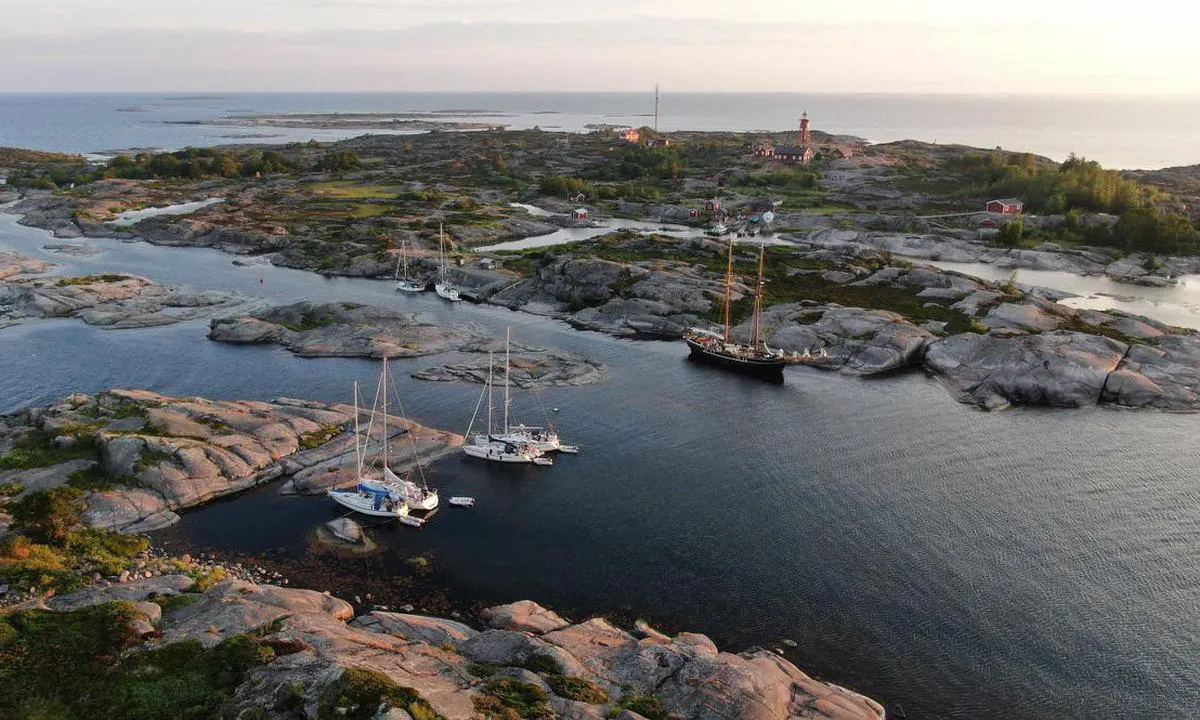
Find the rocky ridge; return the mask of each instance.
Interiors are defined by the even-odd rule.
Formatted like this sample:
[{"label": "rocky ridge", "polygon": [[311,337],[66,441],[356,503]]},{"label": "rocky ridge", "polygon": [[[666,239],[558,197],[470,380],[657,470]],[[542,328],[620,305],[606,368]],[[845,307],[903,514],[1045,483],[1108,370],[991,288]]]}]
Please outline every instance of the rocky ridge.
[{"label": "rocky ridge", "polygon": [[[739,717],[748,720],[785,720],[791,718],[884,719],[884,708],[874,701],[838,686],[814,680],[780,655],[760,649],[737,654],[720,651],[707,636],[691,633],[668,636],[640,623],[638,636],[597,618],[574,624],[529,601],[487,609],[483,614],[488,626],[482,631],[456,621],[410,614],[375,611],[356,617],[351,604],[327,594],[234,580],[219,583],[202,593],[193,593],[193,580],[185,576],[163,576],[54,598],[48,608],[56,612],[116,600],[132,602],[137,612],[133,627],[160,646],[187,640],[209,647],[236,635],[254,632],[255,642],[275,649],[272,660],[251,669],[233,694],[233,710],[239,717],[252,707],[260,718],[318,717],[319,706],[330,697],[327,691],[349,670],[375,672],[399,686],[411,689],[430,709],[448,720],[462,720],[505,709],[498,688],[521,689],[544,711],[562,717],[596,720],[621,713],[621,707],[660,707],[662,715],[681,718]],[[405,709],[383,706],[378,717],[406,717]],[[192,595],[189,603],[166,602],[182,594]],[[626,709],[623,718],[643,717]]]},{"label": "rocky ridge", "polygon": [[[353,481],[353,407],[282,398],[269,402],[215,400],[171,397],[145,390],[110,390],[93,396],[73,395],[52,406],[25,411],[0,421],[0,455],[31,445],[51,457],[46,467],[0,471],[0,483],[19,483],[27,493],[88,480],[84,521],[88,526],[137,533],[165,527],[179,520],[176,512],[289,475],[282,492],[316,492]],[[459,436],[429,429],[401,418],[390,418],[393,467],[400,473],[414,462],[414,452],[425,463],[451,451],[462,440]],[[70,451],[70,461],[53,463],[54,452]]]},{"label": "rocky ridge", "polygon": [[122,329],[159,326],[211,316],[242,304],[245,300],[234,294],[212,291],[194,291],[160,284],[145,278],[124,274],[109,274],[75,277],[28,276],[32,273],[43,273],[50,267],[49,263],[5,253],[0,256],[0,327],[34,319],[73,317],[95,326],[112,329]]}]

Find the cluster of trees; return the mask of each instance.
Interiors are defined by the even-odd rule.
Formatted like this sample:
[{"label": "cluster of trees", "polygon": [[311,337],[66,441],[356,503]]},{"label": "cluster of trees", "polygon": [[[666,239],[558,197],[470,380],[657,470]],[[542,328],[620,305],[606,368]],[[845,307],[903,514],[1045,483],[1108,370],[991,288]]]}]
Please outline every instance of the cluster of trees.
[{"label": "cluster of trees", "polygon": [[996,239],[998,244],[1008,247],[1014,247],[1046,240],[1067,244],[1083,244],[1118,248],[1128,253],[1161,254],[1200,254],[1200,234],[1186,218],[1163,211],[1153,206],[1134,208],[1124,213],[1116,223],[1099,222],[1094,219],[1089,221],[1081,210],[1072,210],[1066,213],[1062,224],[1051,230],[1029,229],[1019,217],[1002,227]]},{"label": "cluster of trees", "polygon": [[1030,211],[1043,214],[1060,214],[1073,209],[1095,212],[1123,213],[1142,206],[1152,192],[1116,171],[1103,169],[1097,162],[1072,155],[1058,166],[1027,153],[970,153],[951,160],[949,166],[964,173],[968,182],[967,195],[1009,196],[1021,197]]},{"label": "cluster of trees", "polygon": [[310,169],[322,172],[345,172],[361,168],[361,159],[353,151],[332,151],[321,155],[311,167],[307,167],[298,160],[275,150],[238,151],[214,148],[188,148],[179,151],[162,153],[138,153],[132,156],[119,155],[100,167],[81,163],[59,163],[16,170],[8,176],[8,185],[52,189],[72,184],[84,184],[107,178],[118,178],[143,180],[176,178],[193,179],[216,177],[234,178],[293,172]]},{"label": "cluster of trees", "polygon": [[590,168],[587,173],[590,178],[608,181],[654,181],[680,178],[687,164],[676,147],[650,147],[628,146],[617,149],[613,156]]},{"label": "cluster of trees", "polygon": [[558,197],[572,196],[582,193],[588,199],[612,200],[623,199],[631,201],[659,201],[663,196],[662,190],[648,183],[632,181],[617,183],[593,183],[583,178],[554,175],[545,177],[539,183],[539,191],[544,195]]},{"label": "cluster of trees", "polygon": [[817,189],[819,182],[819,176],[816,172],[805,171],[775,170],[766,173],[750,174],[743,173],[733,176],[727,184],[741,186],[773,188],[788,188],[802,190],[812,190]]}]

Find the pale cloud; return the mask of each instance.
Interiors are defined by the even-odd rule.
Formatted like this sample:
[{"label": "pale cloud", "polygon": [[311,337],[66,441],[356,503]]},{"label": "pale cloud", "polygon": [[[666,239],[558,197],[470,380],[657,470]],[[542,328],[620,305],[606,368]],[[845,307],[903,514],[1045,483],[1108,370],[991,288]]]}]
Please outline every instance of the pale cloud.
[{"label": "pale cloud", "polygon": [[[0,29],[0,90],[547,90],[622,90],[643,88],[656,81],[677,91],[1108,93],[1147,92],[1187,94],[1199,92],[1190,72],[1200,57],[1193,40],[1199,24],[1193,10],[1169,22],[1136,20],[1115,1],[1009,0],[1002,5],[934,0],[835,2],[792,0],[615,0],[564,3],[559,0],[214,0],[185,6],[160,0],[37,0],[7,0],[6,23]],[[1142,0],[1136,17],[1152,17],[1168,3]]]}]

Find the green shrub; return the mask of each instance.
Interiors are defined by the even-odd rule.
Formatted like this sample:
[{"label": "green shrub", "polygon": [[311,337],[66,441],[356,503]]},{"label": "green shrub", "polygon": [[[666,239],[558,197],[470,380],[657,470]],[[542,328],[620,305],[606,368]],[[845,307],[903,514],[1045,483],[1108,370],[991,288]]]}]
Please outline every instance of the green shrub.
[{"label": "green shrub", "polygon": [[20,494],[24,492],[27,486],[19,482],[7,482],[0,484],[0,498],[9,498]]},{"label": "green shrub", "polygon": [[31,493],[7,505],[7,511],[13,516],[13,529],[27,535],[35,541],[53,544],[62,544],[71,530],[81,522],[80,515],[83,508],[83,494],[80,490],[69,487],[61,487],[46,491]]},{"label": "green shrub", "polygon": [[558,674],[563,671],[556,659],[550,655],[546,654],[534,654],[526,661],[524,667],[529,670],[536,673],[543,673]]},{"label": "green shrub", "polygon": [[441,718],[415,690],[397,684],[387,676],[377,671],[360,668],[347,668],[339,679],[325,689],[318,703],[318,720],[330,720],[334,718],[347,718],[351,720],[368,720],[376,716],[381,705],[405,709],[415,718],[419,715],[427,720],[436,720]]},{"label": "green shrub", "polygon": [[27,433],[18,440],[6,455],[0,457],[0,470],[21,470],[52,466],[78,459],[99,459],[99,449],[95,436],[87,433],[75,434],[76,442],[60,449],[54,445],[54,434],[39,430]]},{"label": "green shrub", "polygon": [[621,708],[633,711],[651,720],[666,720],[667,715],[662,699],[655,695],[626,695],[619,704]]},{"label": "green shrub", "polygon": [[595,683],[584,679],[558,674],[551,674],[544,677],[546,681],[556,695],[572,700],[593,704],[603,704],[609,702],[608,693],[601,687]]},{"label": "green shrub", "polygon": [[497,720],[519,720],[523,718],[549,718],[550,714],[547,705],[549,698],[548,694],[538,686],[507,678],[490,680],[482,689],[480,694],[473,698],[475,709],[486,718]]}]

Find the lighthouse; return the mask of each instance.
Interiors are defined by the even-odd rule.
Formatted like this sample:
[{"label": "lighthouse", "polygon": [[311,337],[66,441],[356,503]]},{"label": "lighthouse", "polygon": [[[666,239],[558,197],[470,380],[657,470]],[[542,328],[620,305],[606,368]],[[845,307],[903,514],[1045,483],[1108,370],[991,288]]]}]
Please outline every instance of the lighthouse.
[{"label": "lighthouse", "polygon": [[810,123],[807,112],[806,110],[802,115],[800,121],[800,135],[799,144],[803,147],[811,147],[811,140]]}]

